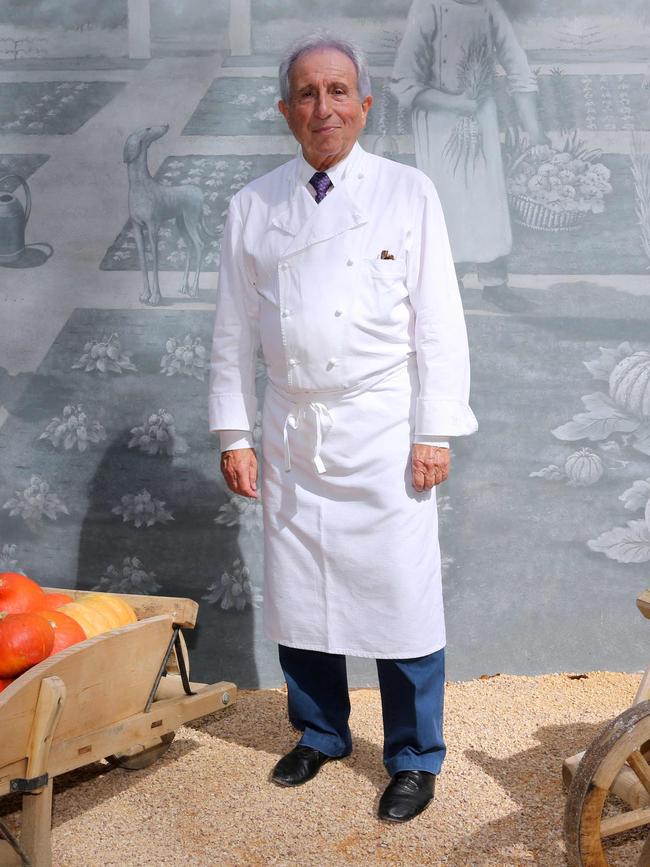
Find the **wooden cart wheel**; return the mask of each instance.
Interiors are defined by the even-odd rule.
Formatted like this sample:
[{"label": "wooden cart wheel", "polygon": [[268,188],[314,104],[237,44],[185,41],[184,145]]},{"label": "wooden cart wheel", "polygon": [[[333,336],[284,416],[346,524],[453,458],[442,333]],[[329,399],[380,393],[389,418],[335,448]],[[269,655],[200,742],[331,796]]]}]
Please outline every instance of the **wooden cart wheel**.
[{"label": "wooden cart wheel", "polygon": [[[568,860],[571,867],[608,867],[605,840],[614,840],[615,836],[650,826],[650,766],[647,760],[650,756],[650,701],[644,701],[628,709],[607,725],[586,751],[578,767],[568,792],[564,824]],[[638,867],[650,867],[650,835],[643,842],[638,843],[639,851],[634,862]]]},{"label": "wooden cart wheel", "polygon": [[175,732],[171,732],[160,736],[160,743],[143,749],[141,745],[136,744],[131,748],[124,752],[107,756],[106,759],[111,765],[125,769],[132,770],[139,770],[148,767],[164,755],[170,747],[175,737]]}]

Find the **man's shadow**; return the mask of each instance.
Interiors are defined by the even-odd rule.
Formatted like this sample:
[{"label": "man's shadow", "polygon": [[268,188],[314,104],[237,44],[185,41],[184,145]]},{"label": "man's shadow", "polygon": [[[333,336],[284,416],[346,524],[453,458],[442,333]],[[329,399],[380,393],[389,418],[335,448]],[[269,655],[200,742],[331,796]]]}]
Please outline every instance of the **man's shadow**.
[{"label": "man's shadow", "polygon": [[[269,776],[277,760],[295,746],[300,737],[300,732],[293,728],[288,719],[286,689],[278,689],[255,692],[241,691],[235,705],[224,713],[218,713],[187,724],[191,728],[218,739],[266,754],[268,759]],[[353,716],[353,753],[339,763],[354,773],[369,780],[380,795],[389,779],[383,764],[382,746],[361,735]],[[377,720],[381,728],[381,709],[377,695]]]},{"label": "man's shadow", "polygon": [[[495,858],[515,850],[525,839],[529,848],[537,847],[536,855],[546,858],[539,863],[559,865],[566,863],[561,845],[566,793],[562,775],[562,766],[564,759],[586,749],[600,732],[607,720],[600,724],[586,723],[540,726],[534,733],[539,744],[505,758],[500,758],[483,750],[471,749],[465,751],[465,756],[486,774],[497,782],[511,801],[518,805],[516,811],[510,810],[507,815],[481,825],[480,830],[466,839],[467,853],[481,852],[486,839],[498,841],[498,850],[493,853]],[[636,832],[639,840],[643,840],[648,830],[647,826]]]},{"label": "man's shadow", "polygon": [[37,373],[21,372],[11,375],[5,367],[0,367],[0,404],[9,414],[26,421],[39,421],[57,415],[65,403],[71,400],[72,388],[63,384],[59,377]]},{"label": "man's shadow", "polygon": [[[232,681],[242,688],[257,688],[259,683],[254,650],[254,609],[248,604],[243,610],[225,609],[202,598],[242,554],[238,541],[239,527],[216,525],[214,519],[220,506],[228,501],[227,491],[217,480],[218,459],[214,459],[215,474],[203,474],[190,458],[180,461],[168,456],[149,456],[128,447],[129,429],[122,431],[106,450],[89,484],[87,512],[80,528],[78,562],[78,589],[91,589],[112,564],[109,586],[100,587],[109,592],[120,592],[119,581],[126,581],[121,592],[142,593],[192,598],[199,604],[197,626],[184,632],[189,649],[192,680],[204,682]],[[111,511],[126,495],[139,493],[146,489],[173,513],[173,520],[156,522],[153,526],[136,527],[133,520],[124,521]]]}]

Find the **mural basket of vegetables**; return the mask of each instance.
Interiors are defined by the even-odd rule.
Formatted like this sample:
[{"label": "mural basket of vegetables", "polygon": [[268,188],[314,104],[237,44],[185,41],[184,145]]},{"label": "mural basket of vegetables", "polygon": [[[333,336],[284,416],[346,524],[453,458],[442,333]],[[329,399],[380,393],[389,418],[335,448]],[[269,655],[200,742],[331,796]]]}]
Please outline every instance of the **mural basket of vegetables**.
[{"label": "mural basket of vegetables", "polygon": [[527,148],[512,161],[507,178],[508,196],[514,221],[535,230],[550,231],[567,231],[578,227],[582,224],[589,213],[602,213],[605,209],[605,195],[611,193],[610,171],[604,164],[597,161],[601,154],[600,150],[587,150],[574,133],[566,139],[561,151],[549,145],[540,145]]}]

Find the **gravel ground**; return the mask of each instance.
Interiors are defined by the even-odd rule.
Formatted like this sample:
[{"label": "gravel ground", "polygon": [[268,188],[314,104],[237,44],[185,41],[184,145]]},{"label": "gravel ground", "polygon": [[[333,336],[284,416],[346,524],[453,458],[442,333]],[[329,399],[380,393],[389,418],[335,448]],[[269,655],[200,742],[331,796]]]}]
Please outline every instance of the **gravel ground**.
[{"label": "gravel ground", "polygon": [[[364,689],[352,691],[353,756],[326,765],[314,781],[298,789],[283,789],[268,782],[268,775],[278,757],[291,748],[297,738],[286,719],[285,696],[281,690],[242,691],[235,706],[180,729],[168,753],[148,769],[136,772],[110,768],[103,761],[56,779],[53,816],[53,862],[56,867],[88,867],[152,865],[315,865],[458,865],[464,867],[531,865],[558,867],[565,864],[562,834],[564,799],[560,773],[563,758],[585,748],[604,724],[631,704],[640,676],[596,671],[577,680],[566,673],[534,677],[505,676],[448,684],[446,694],[446,736],[449,753],[436,787],[436,799],[426,812],[406,826],[381,823],[374,817],[378,799],[388,780],[381,761],[381,716],[378,690]],[[642,845],[632,836],[609,855],[611,865],[629,865]],[[0,798],[0,813],[13,829],[20,827],[15,796]]]}]

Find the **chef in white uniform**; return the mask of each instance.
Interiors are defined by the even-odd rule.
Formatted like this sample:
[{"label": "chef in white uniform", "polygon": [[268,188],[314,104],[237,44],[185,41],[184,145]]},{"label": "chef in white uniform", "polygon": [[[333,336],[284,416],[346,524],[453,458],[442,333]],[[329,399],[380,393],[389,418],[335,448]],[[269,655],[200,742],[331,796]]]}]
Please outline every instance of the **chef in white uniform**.
[{"label": "chef in white uniform", "polygon": [[312,778],[326,761],[349,755],[351,746],[345,655],[376,658],[384,721],[384,763],[392,779],[380,801],[379,818],[405,822],[429,804],[445,753],[442,726],[445,640],[435,486],[446,479],[449,467],[448,436],[470,434],[478,427],[469,405],[469,367],[466,329],[445,224],[435,189],[423,172],[365,152],[357,142],[372,102],[366,60],[354,45],[324,33],[295,42],[280,65],[280,109],[302,149],[297,157],[246,186],[232,198],[224,233],[210,377],[210,428],[221,433],[222,471],[232,491],[257,498],[258,464],[251,437],[256,415],[255,368],[260,345],[269,380],[263,405],[261,486],[264,520],[264,621],[267,634],[279,644],[280,660],[288,686],[289,717],[302,736],[297,746],[277,763],[271,778],[280,785],[299,785]]}]

